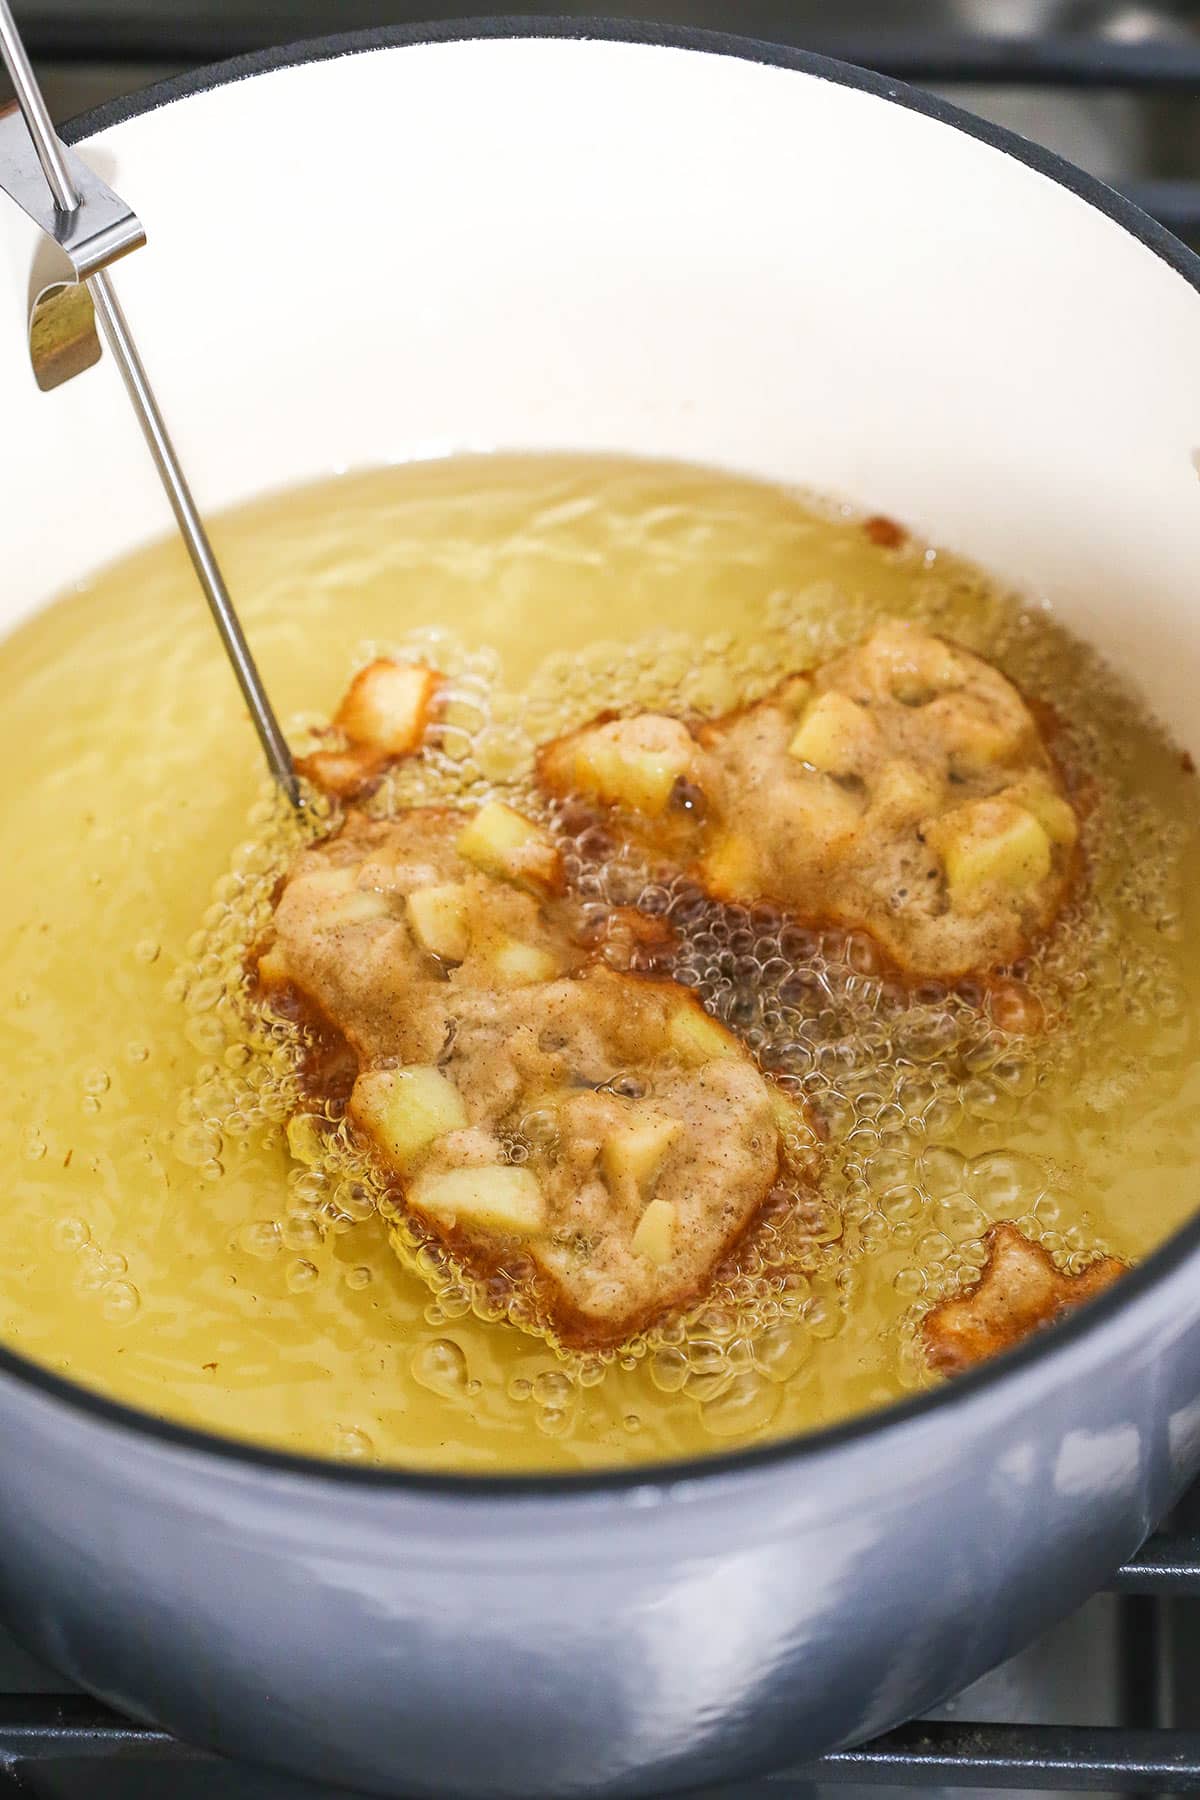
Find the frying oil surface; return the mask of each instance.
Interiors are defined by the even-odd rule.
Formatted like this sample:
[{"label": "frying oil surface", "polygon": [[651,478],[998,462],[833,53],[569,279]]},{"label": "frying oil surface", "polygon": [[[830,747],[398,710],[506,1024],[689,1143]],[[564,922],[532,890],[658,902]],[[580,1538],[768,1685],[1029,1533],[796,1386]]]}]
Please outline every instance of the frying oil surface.
[{"label": "frying oil surface", "polygon": [[[266,1070],[242,1040],[234,991],[245,945],[261,921],[290,830],[263,796],[258,754],[177,546],[144,551],[53,608],[4,644],[0,1057],[10,1080],[0,1143],[10,1173],[0,1307],[6,1341],[104,1392],[168,1416],[319,1454],[482,1472],[617,1464],[690,1454],[819,1424],[892,1399],[927,1381],[913,1335],[920,1308],[962,1282],[993,1219],[1012,1218],[1069,1264],[1102,1249],[1140,1257],[1187,1215],[1200,1142],[1198,809],[1192,777],[1111,675],[1053,624],[951,557],[874,545],[860,521],[715,472],[596,459],[493,457],[383,471],[260,503],[220,521],[215,532],[273,695],[295,727],[327,717],[353,668],[376,650],[418,651],[451,677],[451,702],[431,756],[402,769],[383,805],[501,791],[526,805],[530,746],[610,705],[718,712],[859,637],[879,615],[912,616],[977,650],[1061,715],[1066,760],[1090,775],[1089,891],[1004,1001],[987,1008],[931,988],[907,995],[880,975],[864,941],[817,940],[761,910],[720,913],[619,855],[578,865],[598,904],[634,899],[671,915],[684,940],[680,974],[810,1101],[830,1134],[822,1199],[784,1259],[770,1238],[701,1313],[617,1359],[561,1361],[440,1267],[402,1267],[359,1184],[291,1162],[281,1133],[293,1063],[284,1045]],[[1012,1030],[1043,1013],[1047,1031]]]}]

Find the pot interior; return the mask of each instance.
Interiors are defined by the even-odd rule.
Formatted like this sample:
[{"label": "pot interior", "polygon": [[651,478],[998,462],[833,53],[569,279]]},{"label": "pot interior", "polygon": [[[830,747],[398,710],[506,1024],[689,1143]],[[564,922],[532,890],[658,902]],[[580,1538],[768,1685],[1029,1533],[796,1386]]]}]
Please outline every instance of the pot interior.
[{"label": "pot interior", "polygon": [[[1077,193],[1003,150],[872,91],[813,73],[671,47],[533,38],[418,44],[310,62],[189,95],[89,138],[85,152],[144,216],[150,244],[121,267],[120,288],[201,502],[208,510],[328,472],[463,449],[597,449],[690,459],[814,488],[893,515],[1050,600],[1141,682],[1174,726],[1188,726],[1192,576],[1200,543],[1197,296],[1187,279]],[[3,217],[2,325],[9,348],[5,442],[6,620],[165,527],[164,512],[110,366],[43,397],[19,359],[32,233],[10,208]]]},{"label": "pot interior", "polygon": [[[1195,394],[1200,392],[1200,299],[1181,251],[1175,265],[1061,178],[915,106],[893,104],[880,83],[660,45],[536,38],[415,44],[306,62],[198,92],[100,131],[82,151],[141,212],[150,241],[116,277],[200,503],[207,513],[325,476],[473,450],[615,452],[698,463],[821,492],[894,517],[1043,601],[1116,665],[1187,746],[1198,652],[1193,596],[1200,546]],[[164,507],[110,363],[44,396],[12,351],[3,444],[6,626],[165,528]],[[3,216],[0,340],[19,347],[32,242],[19,220]]]}]

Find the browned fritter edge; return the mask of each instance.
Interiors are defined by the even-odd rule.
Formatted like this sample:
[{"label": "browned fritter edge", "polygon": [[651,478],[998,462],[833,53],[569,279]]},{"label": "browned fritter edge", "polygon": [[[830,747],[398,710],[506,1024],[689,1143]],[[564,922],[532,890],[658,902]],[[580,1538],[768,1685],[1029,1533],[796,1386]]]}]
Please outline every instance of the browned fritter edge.
[{"label": "browned fritter edge", "polygon": [[[599,826],[617,813],[628,837],[641,848],[664,859],[710,899],[725,907],[767,905],[801,929],[867,937],[875,948],[882,976],[911,988],[933,983],[953,991],[968,983],[978,985],[982,995],[1008,979],[1008,972],[1054,929],[1064,913],[1087,885],[1088,866],[1081,833],[1065,858],[1061,882],[1049,924],[1023,939],[1020,954],[1004,965],[982,969],[971,965],[934,977],[901,964],[887,952],[864,922],[831,917],[818,911],[799,912],[770,893],[736,894],[704,879],[702,859],[674,861],[670,836],[695,845],[707,828],[706,821],[679,819],[674,834],[655,831],[654,820],[641,825],[637,814],[564,791],[544,778],[544,759],[559,746],[596,727],[623,717],[639,717],[609,709],[537,747],[534,760],[535,779],[542,791],[573,804]],[[1066,726],[1059,711],[1051,703],[1029,696],[1005,671],[999,670],[1030,712],[1054,772],[1080,819],[1086,819],[1096,803],[1094,785],[1089,777],[1074,770],[1060,749]],[[702,749],[733,724],[772,701],[795,679],[813,676],[825,664],[817,663],[785,673],[764,695],[711,717],[690,713],[665,715],[683,726]],[[956,640],[938,633],[939,640],[970,655],[979,655]]]},{"label": "browned fritter edge", "polygon": [[[539,1269],[533,1278],[521,1277],[520,1288],[533,1297],[538,1317],[537,1331],[565,1350],[587,1352],[613,1349],[694,1306],[709,1289],[719,1270],[755,1232],[771,1206],[785,1161],[778,1148],[773,1182],[752,1215],[725,1238],[709,1262],[709,1277],[659,1307],[636,1309],[601,1323],[570,1303],[560,1286]],[[336,1117],[344,1116],[360,1061],[346,1036],[296,983],[255,983],[251,1000],[304,1031],[310,1040],[298,1070],[302,1092],[321,1114],[332,1101]],[[383,1195],[418,1221],[430,1238],[442,1245],[469,1280],[484,1282],[509,1273],[508,1264],[522,1256],[521,1248],[489,1254],[488,1246],[469,1233],[446,1227],[407,1205],[405,1182],[383,1166],[372,1147],[356,1132],[355,1143],[370,1162]],[[687,988],[661,976],[631,972],[629,977],[705,1008]],[[784,1093],[768,1072],[758,1071],[771,1089]],[[804,1185],[812,1186],[811,1176],[803,1176]]]},{"label": "browned fritter edge", "polygon": [[[1008,1349],[1102,1291],[1128,1270],[1130,1265],[1114,1256],[1102,1255],[1076,1275],[1061,1272],[1044,1247],[1025,1236],[1011,1221],[1000,1221],[986,1235],[987,1259],[976,1279],[966,1289],[933,1307],[921,1322],[921,1336],[929,1366],[941,1374],[955,1375]],[[1037,1291],[1030,1292],[1031,1279]]]},{"label": "browned fritter edge", "polygon": [[[344,749],[335,749],[321,742],[311,751],[295,760],[296,771],[324,793],[347,804],[366,799],[375,792],[390,769],[417,752],[417,745],[395,752],[382,751],[365,742],[358,742],[346,732],[344,721],[347,707],[360,684],[377,667],[395,662],[391,657],[378,657],[356,670],[329,724],[313,734],[320,740],[340,734],[347,737]],[[406,665],[425,669],[432,681],[430,701],[422,732],[439,717],[444,701],[446,678],[441,672],[422,664]],[[344,765],[344,772],[338,777],[331,773],[338,764]]]}]

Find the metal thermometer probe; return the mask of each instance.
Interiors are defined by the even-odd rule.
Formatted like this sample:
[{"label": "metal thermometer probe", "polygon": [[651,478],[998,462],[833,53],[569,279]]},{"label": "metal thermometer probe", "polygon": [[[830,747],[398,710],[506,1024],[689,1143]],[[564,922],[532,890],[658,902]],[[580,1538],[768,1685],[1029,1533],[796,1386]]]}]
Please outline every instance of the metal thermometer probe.
[{"label": "metal thermometer probe", "polygon": [[0,0],[0,54],[8,71],[52,205],[48,212],[44,196],[31,190],[31,176],[37,179],[24,144],[7,134],[0,146],[0,186],[61,246],[72,263],[77,279],[86,283],[103,336],[119,370],[264,751],[272,776],[294,807],[303,805],[293,760],[249,648],[220,569],[112,283],[107,264],[146,241],[138,220],[118,198],[63,146],[56,133],[7,0]]}]

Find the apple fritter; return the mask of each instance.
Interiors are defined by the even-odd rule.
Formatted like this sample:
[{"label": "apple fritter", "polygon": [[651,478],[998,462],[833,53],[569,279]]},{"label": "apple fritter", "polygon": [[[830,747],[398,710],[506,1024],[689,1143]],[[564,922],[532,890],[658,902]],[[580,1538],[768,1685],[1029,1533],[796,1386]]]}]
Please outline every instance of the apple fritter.
[{"label": "apple fritter", "polygon": [[603,958],[613,944],[585,945],[577,929],[578,909],[563,892],[558,850],[542,827],[494,801],[474,814],[424,807],[381,821],[352,812],[337,834],[299,856],[277,898],[272,931],[256,962],[265,1005],[304,1021],[316,1047],[307,1067],[312,1110],[293,1125],[308,1140],[341,1112],[392,1196],[423,1221],[467,1272],[485,1278],[504,1272],[532,1292],[539,1325],[566,1346],[593,1349],[618,1344],[703,1295],[716,1269],[754,1224],[785,1175],[789,1157],[802,1163],[814,1142],[806,1113],[763,1075],[737,1040],[681,985],[615,970]]},{"label": "apple fritter", "polygon": [[1067,895],[1075,871],[1079,821],[1031,709],[1003,674],[975,655],[904,622],[887,621],[856,647],[810,673],[792,675],[761,701],[713,720],[689,722],[658,715],[603,719],[543,746],[536,765],[543,790],[619,809],[639,841],[691,873],[713,897],[730,902],[769,901],[807,923],[866,931],[906,975],[950,981],[1011,966],[1052,923]]},{"label": "apple fritter", "polygon": [[987,1238],[988,1258],[976,1282],[962,1293],[934,1307],[921,1324],[926,1354],[931,1366],[945,1375],[958,1373],[1010,1347],[1099,1293],[1129,1269],[1126,1262],[1104,1255],[1076,1275],[1060,1272],[1047,1251],[1007,1221],[992,1226]]}]

